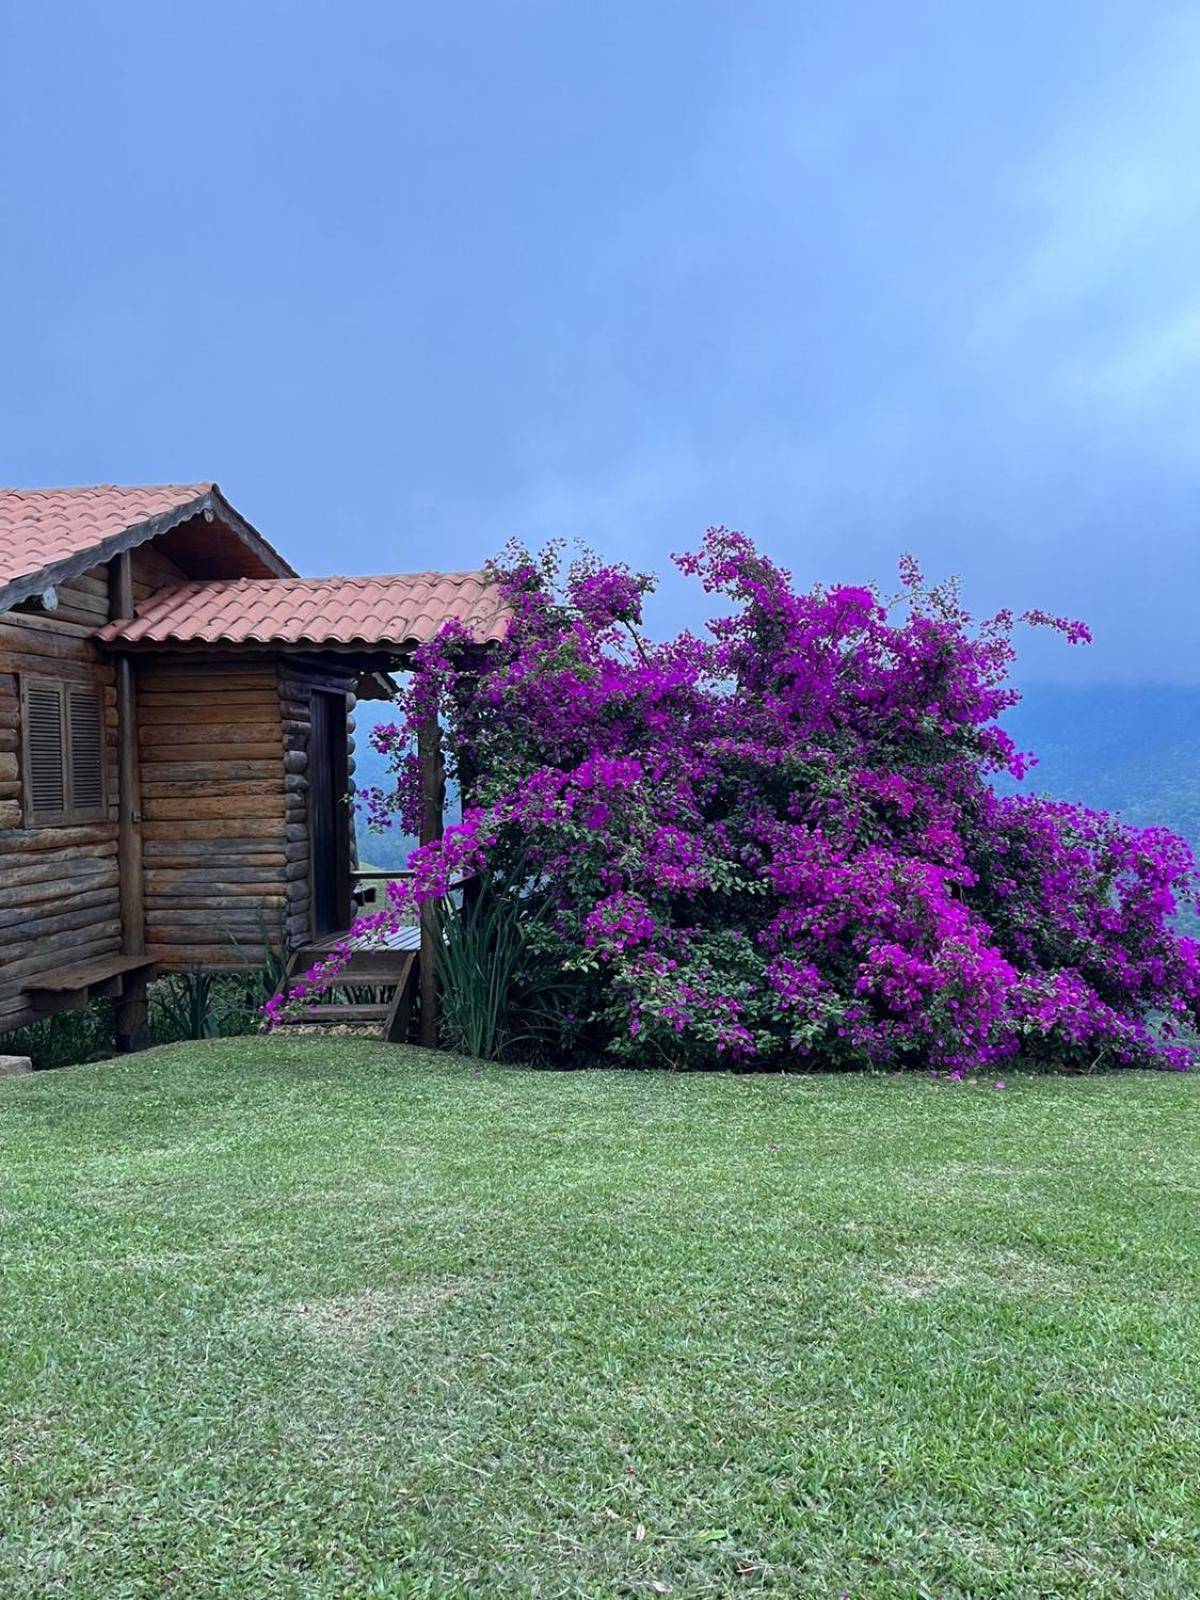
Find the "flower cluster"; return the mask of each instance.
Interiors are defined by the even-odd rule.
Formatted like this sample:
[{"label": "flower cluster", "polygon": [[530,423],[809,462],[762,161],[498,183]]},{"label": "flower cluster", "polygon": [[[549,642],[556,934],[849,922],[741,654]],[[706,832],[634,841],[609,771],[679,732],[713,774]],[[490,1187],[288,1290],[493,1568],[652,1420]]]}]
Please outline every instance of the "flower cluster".
[{"label": "flower cluster", "polygon": [[411,828],[420,800],[412,737],[419,721],[436,711],[445,726],[448,767],[467,803],[461,825],[413,855],[414,879],[377,920],[446,894],[458,873],[475,870],[554,909],[539,927],[540,955],[576,977],[569,1032],[574,1049],[689,1067],[733,1060],[746,1066],[918,1067],[954,1077],[1016,1057],[1078,1070],[1097,1065],[1187,1064],[1181,1042],[1200,1016],[1200,953],[1175,927],[1175,913],[1197,896],[1196,870],[1185,843],[1162,829],[1135,830],[1104,814],[1026,794],[998,795],[992,777],[1025,777],[1033,758],[1016,750],[998,720],[1018,699],[1009,681],[1017,622],[1087,642],[1083,625],[1036,611],[973,622],[952,583],[930,587],[907,557],[895,597],[861,587],[799,589],[743,535],[718,528],[676,565],[726,603],[707,631],[655,644],[641,632],[641,604],[652,580],[590,559],[564,571],[560,549],[538,556],[512,547],[492,570],[514,613],[506,641],[484,654],[454,627],[419,652],[397,725],[375,734],[394,764],[395,791],[373,798],[375,820],[397,815]]}]

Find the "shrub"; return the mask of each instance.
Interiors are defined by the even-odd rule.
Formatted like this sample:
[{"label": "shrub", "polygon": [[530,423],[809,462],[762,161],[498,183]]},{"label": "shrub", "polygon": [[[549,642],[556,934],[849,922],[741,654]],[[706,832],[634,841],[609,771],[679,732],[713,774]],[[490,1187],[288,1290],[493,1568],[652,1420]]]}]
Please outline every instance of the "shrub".
[{"label": "shrub", "polygon": [[554,938],[543,937],[548,901],[536,901],[526,892],[527,878],[523,872],[512,885],[486,877],[460,909],[450,909],[443,918],[438,956],[444,1030],[451,1045],[463,1053],[488,1059],[508,1058],[518,1051],[539,1056],[559,1052],[572,1033],[578,985],[553,958]]},{"label": "shrub", "polygon": [[[533,936],[539,955],[579,984],[572,1048],[676,1066],[813,1064],[839,1068],[929,1066],[952,1073],[1017,1055],[1068,1068],[1187,1063],[1178,1035],[1200,1012],[1197,942],[1177,934],[1171,918],[1198,888],[1189,848],[1165,829],[1131,829],[1108,815],[1030,795],[998,796],[989,780],[1002,771],[1020,779],[1030,766],[997,722],[1018,697],[1006,680],[1014,656],[1011,612],[975,626],[951,585],[928,588],[910,559],[901,563],[902,592],[888,601],[866,587],[815,588],[803,594],[741,535],[717,528],[678,567],[728,603],[703,640],[686,633],[659,645],[644,636],[641,614],[652,579],[585,558],[565,567],[558,548],[536,558],[516,547],[493,570],[516,615],[504,643],[486,655],[455,625],[419,652],[401,724],[378,735],[396,768],[396,791],[372,797],[374,819],[415,827],[421,796],[410,732],[434,710],[445,720],[448,772],[466,798],[462,822],[411,857],[415,875],[360,931],[390,924],[418,901],[446,898],[455,873],[486,868],[515,900],[548,905]],[[1083,625],[1032,611],[1019,620],[1086,642]]]},{"label": "shrub", "polygon": [[112,1000],[99,1000],[77,1010],[51,1014],[0,1036],[0,1054],[27,1055],[36,1070],[73,1065],[115,1052],[115,1006]]}]

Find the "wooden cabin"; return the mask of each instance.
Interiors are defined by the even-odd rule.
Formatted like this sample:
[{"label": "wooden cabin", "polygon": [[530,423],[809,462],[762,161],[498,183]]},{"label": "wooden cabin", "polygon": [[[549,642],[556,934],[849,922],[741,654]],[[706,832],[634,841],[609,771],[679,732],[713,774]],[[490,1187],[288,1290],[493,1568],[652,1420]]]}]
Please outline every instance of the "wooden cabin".
[{"label": "wooden cabin", "polygon": [[[146,981],[158,971],[237,968],[264,957],[264,930],[279,936],[298,966],[350,926],[356,857],[351,803],[353,714],[358,698],[390,698],[411,650],[453,616],[473,629],[481,644],[501,636],[506,613],[481,573],[395,575],[377,578],[302,579],[212,485],[0,492],[0,1032],[102,995],[118,999],[118,1043],[134,1048],[144,1027]],[[436,726],[424,733],[425,838],[440,833],[441,798]],[[433,1043],[435,994],[429,948],[422,975],[423,1037]]]}]

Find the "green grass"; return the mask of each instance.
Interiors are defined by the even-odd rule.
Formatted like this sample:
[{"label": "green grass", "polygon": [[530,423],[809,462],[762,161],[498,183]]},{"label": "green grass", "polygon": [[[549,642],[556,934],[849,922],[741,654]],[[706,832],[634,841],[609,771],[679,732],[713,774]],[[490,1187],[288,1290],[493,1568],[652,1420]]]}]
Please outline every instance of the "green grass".
[{"label": "green grass", "polygon": [[948,1597],[1190,1597],[1200,1593],[1200,1379],[1197,1374],[1200,1081],[1167,1076],[1011,1080],[1005,1091],[916,1080],[522,1073],[348,1040],[237,1039],[0,1083],[0,1327],[0,1595],[97,1597],[623,1596]]}]

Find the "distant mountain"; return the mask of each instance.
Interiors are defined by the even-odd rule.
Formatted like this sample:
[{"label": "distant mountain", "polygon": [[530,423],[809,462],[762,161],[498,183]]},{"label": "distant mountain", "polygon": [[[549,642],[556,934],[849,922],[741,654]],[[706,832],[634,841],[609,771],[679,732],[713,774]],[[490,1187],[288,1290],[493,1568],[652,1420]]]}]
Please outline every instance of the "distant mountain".
[{"label": "distant mountain", "polygon": [[[379,723],[393,723],[396,719],[395,709],[390,705],[380,705],[372,712],[359,707],[355,746],[355,784],[360,789],[380,788],[388,792],[394,785],[387,760],[374,749],[369,740],[370,731]],[[371,832],[360,812],[357,823],[357,837],[360,862],[382,870],[393,870],[406,867],[411,853],[418,841],[395,826],[379,832]],[[454,792],[447,796],[446,821],[457,819],[458,814]]]},{"label": "distant mountain", "polygon": [[[354,785],[360,789],[379,787],[388,791],[392,786],[387,761],[371,746],[369,734],[377,724],[395,722],[397,718],[396,708],[390,704],[360,703],[356,710],[355,761]],[[369,830],[360,811],[357,820],[357,837],[360,862],[382,870],[391,870],[406,867],[409,855],[418,841],[394,827],[378,833]]]},{"label": "distant mountain", "polygon": [[1047,793],[1119,813],[1128,822],[1142,826],[1160,823],[1180,833],[1200,852],[1200,688],[1169,686],[1095,686],[1081,689],[1039,683],[1026,688],[1022,702],[1003,721],[1020,748],[1034,752],[1039,762],[1019,788],[1021,792]]}]

